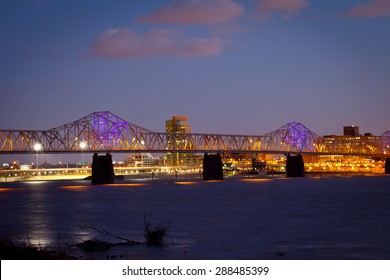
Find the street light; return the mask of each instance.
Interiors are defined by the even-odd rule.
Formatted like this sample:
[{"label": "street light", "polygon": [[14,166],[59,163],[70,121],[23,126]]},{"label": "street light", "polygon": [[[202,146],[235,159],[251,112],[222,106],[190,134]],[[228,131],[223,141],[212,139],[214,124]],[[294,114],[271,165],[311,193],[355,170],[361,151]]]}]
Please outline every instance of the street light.
[{"label": "street light", "polygon": [[[144,156],[143,158],[144,154],[142,152],[141,155],[141,166],[143,170],[144,164]],[[144,144],[145,144],[144,140],[141,141],[142,148],[144,148]]]},{"label": "street light", "polygon": [[86,149],[87,145],[87,143],[85,142],[81,142],[79,146],[83,151],[82,153],[83,157],[83,165],[85,162],[85,157],[84,150]]},{"label": "street light", "polygon": [[37,169],[39,168],[38,153],[42,148],[42,145],[40,143],[36,143],[34,146],[34,150],[36,151],[36,157],[37,165]]}]

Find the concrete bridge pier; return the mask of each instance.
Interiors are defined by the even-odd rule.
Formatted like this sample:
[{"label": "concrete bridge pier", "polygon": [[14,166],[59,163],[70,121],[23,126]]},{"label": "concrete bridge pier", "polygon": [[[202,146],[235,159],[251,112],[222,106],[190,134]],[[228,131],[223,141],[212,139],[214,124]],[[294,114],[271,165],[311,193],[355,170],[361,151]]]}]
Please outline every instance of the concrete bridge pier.
[{"label": "concrete bridge pier", "polygon": [[388,156],[385,161],[385,174],[390,174],[390,159]]},{"label": "concrete bridge pier", "polygon": [[105,184],[114,183],[114,177],[115,177],[112,160],[112,155],[109,153],[103,156],[99,156],[96,152],[93,156],[92,169],[92,178],[91,182],[93,185],[100,184]]},{"label": "concrete bridge pier", "polygon": [[210,155],[207,153],[204,154],[203,165],[203,179],[204,181],[213,180],[223,180],[222,159],[220,153],[218,153],[215,155]]},{"label": "concrete bridge pier", "polygon": [[288,154],[287,156],[286,167],[286,177],[305,177],[304,166],[303,156],[300,154],[296,155],[292,155]]}]

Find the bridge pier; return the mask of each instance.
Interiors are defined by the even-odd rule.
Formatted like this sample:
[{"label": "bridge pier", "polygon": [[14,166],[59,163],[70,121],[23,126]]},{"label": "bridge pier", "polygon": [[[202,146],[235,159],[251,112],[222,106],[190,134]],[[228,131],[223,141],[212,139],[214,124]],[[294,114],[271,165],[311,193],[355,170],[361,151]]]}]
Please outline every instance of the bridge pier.
[{"label": "bridge pier", "polygon": [[390,174],[390,157],[387,157],[385,160],[385,174]]},{"label": "bridge pier", "polygon": [[303,177],[305,176],[304,167],[304,163],[303,158],[301,154],[295,155],[291,156],[293,155],[288,154],[287,156],[286,167],[286,177]]},{"label": "bridge pier", "polygon": [[204,181],[211,180],[223,180],[222,159],[220,153],[218,153],[215,155],[210,155],[207,153],[204,154],[203,165],[203,179]]},{"label": "bridge pier", "polygon": [[114,171],[112,161],[112,155],[109,153],[103,156],[99,156],[96,152],[93,156],[92,169],[92,178],[91,182],[93,185],[100,184],[105,184],[114,183],[114,176],[115,178]]}]

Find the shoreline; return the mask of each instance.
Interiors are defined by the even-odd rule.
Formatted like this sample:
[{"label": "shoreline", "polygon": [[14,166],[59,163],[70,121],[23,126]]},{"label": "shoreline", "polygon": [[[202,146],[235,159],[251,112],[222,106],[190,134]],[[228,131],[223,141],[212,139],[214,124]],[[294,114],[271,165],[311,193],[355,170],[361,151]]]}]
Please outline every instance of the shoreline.
[{"label": "shoreline", "polygon": [[[179,181],[186,180],[203,181],[199,174],[184,174],[176,176],[174,175],[163,175],[141,174],[139,175],[116,175],[115,182],[128,181],[137,181],[141,180],[146,181],[162,181],[160,180]],[[27,178],[17,177],[0,177],[0,183],[26,182],[39,181],[79,181],[77,180],[89,181],[92,176],[80,175],[48,175],[46,176],[35,176]],[[380,176],[388,176],[389,174],[382,173],[362,172],[331,172],[305,172],[305,176],[301,177],[296,177],[294,178],[317,177],[334,177],[371,176],[375,177]],[[243,173],[230,176],[225,176],[224,180],[228,180],[232,178],[257,178],[259,179],[286,178],[285,173],[263,174],[249,174]]]}]

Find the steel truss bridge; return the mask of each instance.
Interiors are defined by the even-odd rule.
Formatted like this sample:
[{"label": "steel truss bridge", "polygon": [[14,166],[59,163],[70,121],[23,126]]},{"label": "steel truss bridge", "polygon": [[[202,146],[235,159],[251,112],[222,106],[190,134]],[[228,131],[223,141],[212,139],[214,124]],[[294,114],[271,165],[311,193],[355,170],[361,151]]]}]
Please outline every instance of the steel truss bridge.
[{"label": "steel truss bridge", "polygon": [[340,138],[322,137],[314,133],[298,122],[291,122],[276,130],[260,136],[188,133],[168,133],[154,132],[129,122],[107,111],[92,113],[76,121],[47,130],[0,130],[0,154],[15,153],[21,154],[38,152],[43,153],[82,153],[111,152],[115,153],[148,152],[156,153],[177,152],[193,153],[214,152],[242,153],[285,154],[291,153],[325,155],[351,155],[375,157],[384,157],[390,153],[390,130],[380,136],[344,137]]}]

